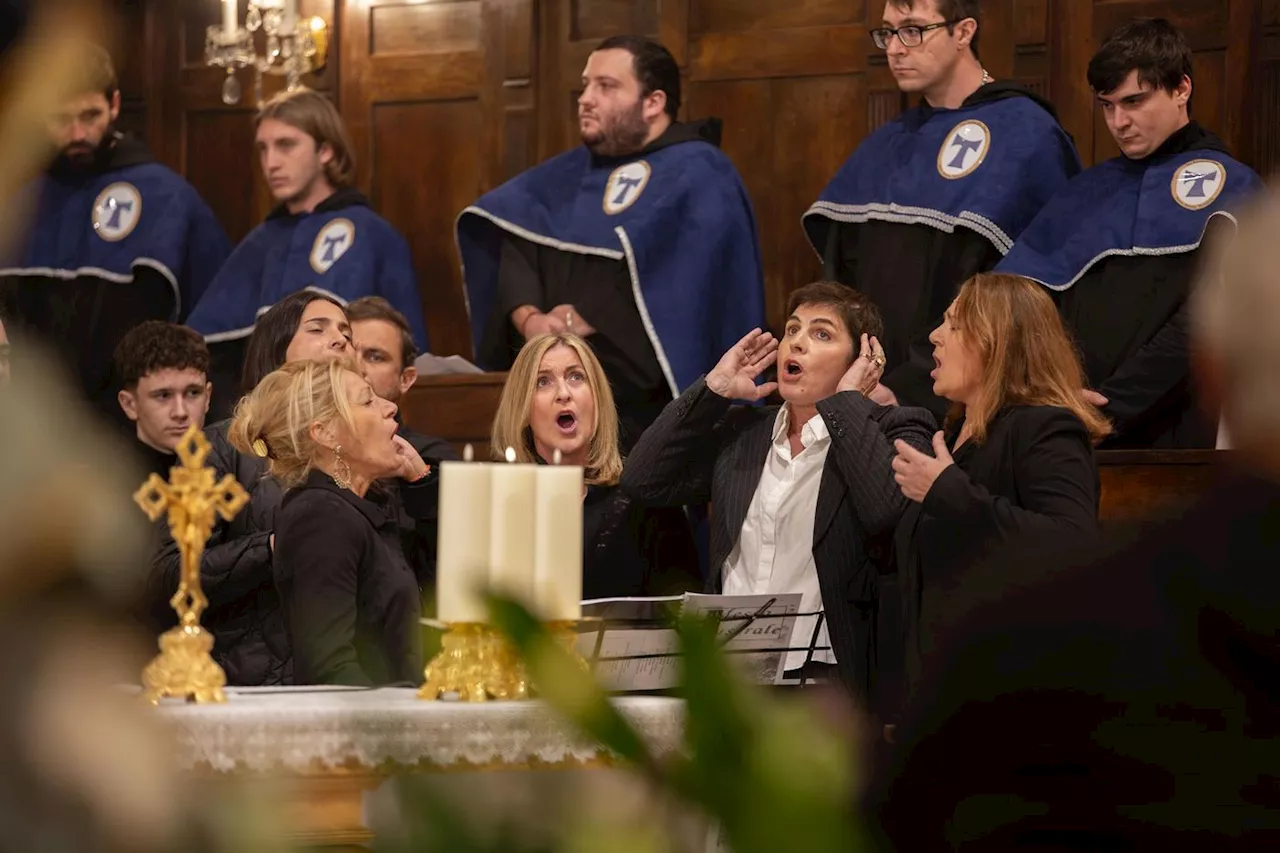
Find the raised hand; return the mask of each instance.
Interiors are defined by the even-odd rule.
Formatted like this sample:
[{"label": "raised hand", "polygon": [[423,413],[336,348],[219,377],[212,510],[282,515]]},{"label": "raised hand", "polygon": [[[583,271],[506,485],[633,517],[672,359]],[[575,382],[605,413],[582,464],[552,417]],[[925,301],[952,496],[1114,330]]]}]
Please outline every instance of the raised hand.
[{"label": "raised hand", "polygon": [[771,394],[777,387],[777,382],[772,382],[756,385],[755,381],[760,374],[777,360],[778,341],[771,334],[756,327],[723,355],[706,379],[707,387],[713,392],[728,399],[754,402]]},{"label": "raised hand", "polygon": [[837,392],[856,391],[867,397],[875,390],[883,373],[886,361],[883,349],[875,336],[869,337],[865,333],[861,335],[859,355],[850,366],[837,385]]},{"label": "raised hand", "polygon": [[907,498],[913,501],[922,502],[939,475],[954,462],[945,442],[944,434],[940,431],[934,434],[932,442],[935,456],[931,457],[912,447],[900,439],[894,442],[898,454],[892,463],[896,481]]},{"label": "raised hand", "polygon": [[397,456],[400,466],[395,475],[400,478],[409,482],[414,482],[429,473],[430,467],[424,462],[419,454],[407,440],[397,434],[392,439],[396,449]]}]

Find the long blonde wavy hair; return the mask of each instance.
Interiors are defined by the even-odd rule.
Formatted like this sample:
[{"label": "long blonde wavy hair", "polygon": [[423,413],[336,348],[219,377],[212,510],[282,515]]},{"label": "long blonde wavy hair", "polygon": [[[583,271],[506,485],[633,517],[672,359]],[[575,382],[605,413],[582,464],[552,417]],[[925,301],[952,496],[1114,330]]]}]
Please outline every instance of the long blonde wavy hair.
[{"label": "long blonde wavy hair", "polygon": [[977,444],[985,439],[990,420],[1007,405],[1043,405],[1067,408],[1080,419],[1096,443],[1113,430],[1101,412],[1084,399],[1085,377],[1078,354],[1049,295],[1038,284],[1020,276],[982,272],[963,283],[952,309],[956,333],[977,350],[982,366],[982,389],[979,406],[967,408],[955,402],[947,416],[948,425],[964,417]]},{"label": "long blonde wavy hair", "polygon": [[584,474],[585,483],[596,485],[614,485],[620,480],[623,466],[619,441],[619,421],[611,390],[601,365],[591,348],[581,337],[568,333],[548,333],[531,338],[519,352],[508,374],[491,430],[491,454],[495,460],[502,460],[506,447],[514,448],[517,462],[530,463],[537,459],[530,423],[530,411],[539,369],[545,355],[556,346],[567,346],[576,353],[585,371],[588,385],[594,397],[595,415]]}]

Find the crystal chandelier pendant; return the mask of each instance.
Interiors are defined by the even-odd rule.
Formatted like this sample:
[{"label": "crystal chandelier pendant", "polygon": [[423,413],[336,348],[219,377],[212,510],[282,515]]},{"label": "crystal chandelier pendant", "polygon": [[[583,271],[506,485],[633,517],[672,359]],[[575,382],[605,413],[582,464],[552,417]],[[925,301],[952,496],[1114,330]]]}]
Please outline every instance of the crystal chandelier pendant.
[{"label": "crystal chandelier pendant", "polygon": [[280,40],[274,35],[268,38],[266,49],[268,57],[273,61],[281,55],[281,49]]},{"label": "crystal chandelier pendant", "polygon": [[261,28],[263,22],[261,13],[258,7],[254,4],[250,4],[245,21],[245,28],[251,32],[255,32]]},{"label": "crystal chandelier pendant", "polygon": [[222,87],[222,99],[223,103],[229,106],[239,103],[242,96],[242,87],[232,68],[228,70],[228,74]]}]

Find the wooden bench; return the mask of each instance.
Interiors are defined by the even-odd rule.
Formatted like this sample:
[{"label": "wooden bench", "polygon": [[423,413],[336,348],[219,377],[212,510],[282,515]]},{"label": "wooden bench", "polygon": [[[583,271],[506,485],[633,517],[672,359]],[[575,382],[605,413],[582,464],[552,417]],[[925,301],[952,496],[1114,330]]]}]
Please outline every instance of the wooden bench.
[{"label": "wooden bench", "polygon": [[506,378],[507,373],[484,373],[480,374],[450,374],[422,376],[402,399],[401,408],[405,424],[416,431],[440,437],[450,442],[461,456],[466,444],[472,444],[476,461],[488,461],[490,431]]}]

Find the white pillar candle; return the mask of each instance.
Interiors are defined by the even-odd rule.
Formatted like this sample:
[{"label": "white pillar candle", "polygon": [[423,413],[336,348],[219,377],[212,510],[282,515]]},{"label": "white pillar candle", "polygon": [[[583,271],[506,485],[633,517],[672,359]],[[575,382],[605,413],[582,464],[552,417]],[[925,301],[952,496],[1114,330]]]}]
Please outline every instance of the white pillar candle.
[{"label": "white pillar candle", "polygon": [[[533,607],[535,506],[536,494],[536,465],[507,463],[492,464],[490,550],[490,583],[496,592],[515,598],[529,607]],[[514,452],[508,450],[508,459],[514,458]]]},{"label": "white pillar candle", "polygon": [[238,31],[237,16],[237,0],[223,0],[222,8],[223,14],[223,30],[224,36],[229,39],[234,39]]},{"label": "white pillar candle", "polygon": [[538,466],[536,473],[537,499],[535,541],[535,600],[539,618],[549,621],[576,620],[581,618],[583,533],[583,468],[576,466],[552,466]]},{"label": "white pillar candle", "polygon": [[282,28],[284,33],[292,33],[296,30],[298,21],[297,8],[297,0],[285,0],[282,22]]},{"label": "white pillar candle", "polygon": [[444,622],[487,622],[487,611],[479,595],[489,583],[491,509],[491,470],[497,466],[481,463],[445,462],[440,465],[440,482],[437,575],[437,617]]}]

